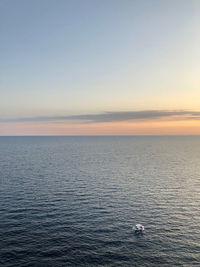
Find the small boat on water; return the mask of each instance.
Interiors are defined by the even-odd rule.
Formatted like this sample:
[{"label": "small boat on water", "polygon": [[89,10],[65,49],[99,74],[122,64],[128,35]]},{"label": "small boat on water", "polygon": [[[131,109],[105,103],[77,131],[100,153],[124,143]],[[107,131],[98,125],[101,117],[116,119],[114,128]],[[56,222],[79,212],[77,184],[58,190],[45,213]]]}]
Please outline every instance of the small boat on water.
[{"label": "small boat on water", "polygon": [[136,224],[134,228],[133,226],[133,230],[135,230],[135,233],[142,233],[144,230],[144,226],[141,224]]}]

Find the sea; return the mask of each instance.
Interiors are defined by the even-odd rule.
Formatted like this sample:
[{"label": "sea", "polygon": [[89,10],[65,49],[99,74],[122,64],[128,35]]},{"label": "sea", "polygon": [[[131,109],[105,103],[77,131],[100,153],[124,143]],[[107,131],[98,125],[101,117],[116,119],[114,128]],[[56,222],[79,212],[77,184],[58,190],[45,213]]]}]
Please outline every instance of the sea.
[{"label": "sea", "polygon": [[[0,266],[7,267],[76,266],[200,266],[200,136],[82,136],[69,137],[0,137]],[[143,234],[135,234],[133,227],[138,223],[144,224],[145,230]]]}]

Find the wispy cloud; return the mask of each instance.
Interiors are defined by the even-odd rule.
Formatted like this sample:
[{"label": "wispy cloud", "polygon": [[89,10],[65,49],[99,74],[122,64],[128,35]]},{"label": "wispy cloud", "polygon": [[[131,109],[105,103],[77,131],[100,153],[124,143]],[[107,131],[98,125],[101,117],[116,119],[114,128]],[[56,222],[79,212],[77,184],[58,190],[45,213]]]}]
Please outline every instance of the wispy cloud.
[{"label": "wispy cloud", "polygon": [[47,116],[29,117],[25,117],[9,119],[0,119],[0,122],[46,122],[50,121],[54,122],[65,121],[80,121],[83,123],[92,123],[111,122],[134,121],[145,121],[162,119],[175,120],[173,119],[186,120],[200,120],[200,112],[194,111],[189,111],[183,110],[179,111],[161,110],[143,110],[141,111],[126,111],[112,112],[108,112],[97,114],[83,114],[79,115],[61,116]]}]

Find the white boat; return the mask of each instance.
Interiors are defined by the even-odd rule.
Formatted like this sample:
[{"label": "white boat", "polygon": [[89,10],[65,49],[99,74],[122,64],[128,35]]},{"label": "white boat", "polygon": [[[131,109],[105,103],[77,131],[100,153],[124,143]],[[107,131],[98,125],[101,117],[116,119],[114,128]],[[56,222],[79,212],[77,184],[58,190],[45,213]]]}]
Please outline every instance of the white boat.
[{"label": "white boat", "polygon": [[136,228],[132,227],[134,228],[135,232],[140,233],[144,231],[144,226],[141,224],[136,224],[135,227]]}]

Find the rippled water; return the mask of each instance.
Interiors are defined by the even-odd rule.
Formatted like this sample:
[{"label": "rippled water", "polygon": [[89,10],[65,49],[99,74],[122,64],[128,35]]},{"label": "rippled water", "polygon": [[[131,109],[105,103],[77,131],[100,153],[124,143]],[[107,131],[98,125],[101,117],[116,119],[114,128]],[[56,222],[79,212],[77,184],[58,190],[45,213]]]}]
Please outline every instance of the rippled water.
[{"label": "rippled water", "polygon": [[[200,266],[200,137],[0,137],[0,266],[7,266],[176,266]],[[145,235],[135,235],[131,227],[137,223],[145,224]]]}]

